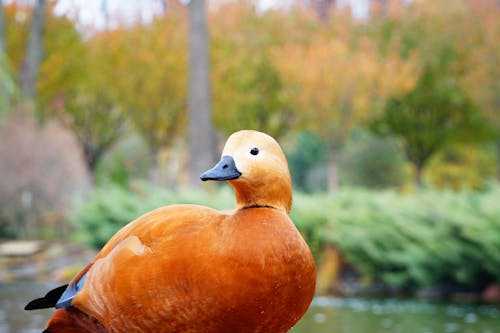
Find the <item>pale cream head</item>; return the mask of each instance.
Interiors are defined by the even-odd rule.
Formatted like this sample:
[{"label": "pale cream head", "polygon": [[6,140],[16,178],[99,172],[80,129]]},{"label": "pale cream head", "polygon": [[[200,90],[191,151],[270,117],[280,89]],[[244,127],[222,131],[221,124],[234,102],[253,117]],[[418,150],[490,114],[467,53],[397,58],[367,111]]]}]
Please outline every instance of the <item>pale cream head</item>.
[{"label": "pale cream head", "polygon": [[261,132],[250,130],[237,131],[229,137],[222,152],[222,156],[228,156],[232,157],[237,169],[241,172],[241,176],[236,179],[229,180],[235,191],[237,203],[237,208],[241,208],[255,206],[269,206],[289,212],[292,204],[292,193],[291,180],[287,160],[282,150],[276,140],[270,136]]}]

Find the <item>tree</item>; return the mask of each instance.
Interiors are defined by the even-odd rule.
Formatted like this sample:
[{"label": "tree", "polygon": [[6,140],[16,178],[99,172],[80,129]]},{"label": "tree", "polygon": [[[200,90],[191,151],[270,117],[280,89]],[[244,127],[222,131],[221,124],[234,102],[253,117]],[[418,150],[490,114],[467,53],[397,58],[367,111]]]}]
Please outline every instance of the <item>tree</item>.
[{"label": "tree", "polygon": [[168,7],[168,0],[160,0],[160,4],[162,9],[163,14],[165,15],[167,13],[169,5]]},{"label": "tree", "polygon": [[117,102],[117,94],[111,81],[113,77],[108,75],[116,63],[108,57],[106,52],[111,47],[108,40],[101,42],[100,36],[94,36],[87,43],[76,29],[75,23],[63,16],[55,16],[50,9],[46,26],[47,33],[43,43],[47,51],[45,58],[40,67],[40,76],[37,83],[38,90],[37,99],[37,106],[42,117],[56,119],[72,131],[81,147],[89,170],[93,173],[105,152],[110,149],[122,133],[124,118],[123,108]]},{"label": "tree", "polygon": [[259,52],[246,52],[242,55],[233,54],[234,58],[239,57],[231,61],[225,60],[224,63],[230,63],[223,71],[215,84],[215,98],[214,109],[216,126],[229,134],[240,129],[249,128],[265,132],[277,138],[282,137],[289,129],[293,121],[293,116],[286,104],[282,94],[283,85],[278,72],[264,51]]},{"label": "tree", "polygon": [[191,0],[188,5],[189,9],[189,89],[188,100],[189,110],[188,131],[189,153],[190,159],[188,163],[188,173],[190,186],[195,188],[200,187],[199,175],[209,166],[214,163],[214,155],[215,140],[210,109],[211,101],[209,79],[208,49],[209,39],[207,28],[205,0]]},{"label": "tree", "polygon": [[[119,108],[114,106],[112,85],[102,79],[106,72],[106,68],[112,67],[112,62],[104,64],[98,57],[94,57],[95,53],[89,52],[88,45],[76,29],[75,22],[64,16],[56,16],[53,12],[54,3],[49,3],[45,16],[43,43],[44,55],[43,59],[38,67],[39,74],[36,80],[36,103],[38,115],[46,120],[55,119],[71,130],[77,139],[83,151],[88,168],[93,171],[103,154],[114,143],[121,132],[121,124],[123,120],[123,114],[118,113]],[[28,24],[24,18],[28,16],[30,8],[11,3],[6,7],[7,31],[7,38],[9,45],[9,61],[15,67],[21,67],[27,56],[26,50],[22,47],[29,38]]]},{"label": "tree", "polygon": [[[185,128],[187,105],[186,79],[187,63],[186,40],[186,20],[181,9],[173,5],[166,16],[154,20],[151,24],[138,26],[115,33],[113,39],[117,48],[116,56],[121,59],[116,65],[116,75],[127,75],[123,82],[117,86],[119,99],[134,128],[144,140],[150,149],[152,164],[150,175],[150,180],[159,183],[159,154],[162,149],[172,146],[174,141]],[[129,73],[129,68],[134,68],[135,73]]]},{"label": "tree", "polygon": [[33,11],[33,15],[30,28],[28,40],[26,47],[26,55],[21,69],[20,78],[21,76],[20,84],[23,97],[28,99],[28,101],[34,101],[36,89],[36,82],[38,75],[39,68],[43,55],[43,40],[46,16],[46,0],[37,0]]},{"label": "tree", "polygon": [[106,0],[101,0],[101,5],[100,7],[101,13],[104,19],[104,30],[108,30],[110,25],[110,18],[108,6],[108,1]]},{"label": "tree", "polygon": [[498,32],[500,28],[500,20],[498,20],[498,1],[492,0],[466,0],[467,5],[462,16],[461,24],[459,26],[465,33],[460,33],[459,38],[461,43],[460,47],[467,56],[466,65],[467,70],[463,74],[461,81],[464,87],[470,94],[483,116],[487,119],[492,131],[493,144],[495,145],[497,152],[496,179],[500,181],[500,82],[500,68],[498,64],[500,61],[500,48],[498,45]]},{"label": "tree", "polygon": [[0,3],[0,91],[0,112],[10,109],[11,96],[14,92],[14,82],[13,82],[10,74],[7,54],[6,35],[5,26],[6,20],[5,16],[3,3]]},{"label": "tree", "polygon": [[[9,65],[17,71],[21,69],[24,60],[26,56],[26,47],[29,31],[29,24],[28,19],[32,11],[32,7],[22,6],[15,2],[11,2],[11,3],[4,5],[6,39],[7,50],[6,51]],[[16,83],[19,83],[20,78],[20,74],[18,71],[15,76]]]},{"label": "tree", "polygon": [[[398,56],[391,54],[382,59],[373,43],[365,38],[359,38],[356,43],[351,40],[357,38],[347,31],[346,37],[327,30],[310,39],[307,45],[295,44],[286,45],[280,52],[282,61],[280,65],[282,81],[286,83],[285,90],[304,126],[318,134],[328,148],[327,179],[329,192],[335,192],[339,186],[338,169],[340,151],[354,128],[362,125],[383,102],[390,92],[408,89],[412,84],[413,67],[410,62],[402,62]],[[333,21],[336,25],[349,24],[339,22],[340,18]]]},{"label": "tree", "polygon": [[[214,117],[217,128],[228,134],[240,129],[250,128],[266,132],[275,137],[280,138],[289,131],[295,118],[288,104],[284,93],[282,80],[276,64],[277,60],[272,51],[282,43],[281,28],[288,18],[284,14],[270,13],[258,13],[256,9],[251,3],[226,4],[215,13],[211,19],[214,24],[212,31],[212,70]],[[269,29],[273,26],[277,27],[270,33]]]},{"label": "tree", "polygon": [[466,92],[454,78],[446,75],[431,67],[427,67],[421,75],[414,89],[406,94],[392,97],[388,102],[382,116],[374,122],[374,128],[376,132],[399,137],[403,141],[406,154],[408,159],[415,166],[415,182],[418,186],[422,186],[422,172],[429,158],[448,143],[460,139],[460,135],[476,124],[478,115],[477,110]]},{"label": "tree", "polygon": [[327,23],[330,17],[330,12],[335,5],[336,1],[337,0],[312,0],[313,5],[316,11],[318,16],[321,21]]},{"label": "tree", "polygon": [[[36,76],[36,104],[39,115],[46,119],[54,118],[70,129],[78,140],[83,152],[89,169],[94,171],[101,157],[110,148],[120,135],[124,118],[120,108],[115,105],[113,85],[102,78],[107,74],[106,69],[113,66],[112,62],[104,63],[96,56],[96,52],[90,52],[87,44],[75,27],[75,22],[64,16],[56,16],[53,12],[54,3],[49,3],[48,8],[41,11],[40,6],[35,11],[34,16],[43,16],[43,39],[39,41],[30,35],[34,31],[41,31],[32,27],[40,25],[40,19],[34,20],[29,29],[27,22],[23,18],[29,14],[29,8],[12,3],[6,9],[8,43],[13,46],[9,50],[9,59],[12,64],[26,69],[26,59],[38,59],[40,65],[34,66],[40,74]],[[27,55],[34,51],[25,50],[22,46],[27,41],[27,45],[32,45],[30,50],[36,50],[43,45],[44,53],[43,59]],[[42,5],[41,1],[37,3],[37,7]],[[42,55],[38,50],[34,54]]]},{"label": "tree", "polygon": [[372,0],[370,3],[372,11],[382,16],[382,17],[386,17],[388,13],[388,0]]},{"label": "tree", "polygon": [[[498,107],[498,49],[494,31],[498,31],[498,8],[495,1],[489,0],[472,1],[460,0],[449,2],[425,0],[409,3],[407,7],[391,8],[389,17],[374,17],[372,21],[373,32],[382,53],[395,40],[399,41],[399,53],[403,59],[412,55],[416,66],[427,72],[420,75],[420,80],[431,80],[443,94],[462,96],[470,104],[475,104],[478,111],[488,118],[490,127],[499,128]],[[474,112],[475,124],[468,129],[473,132],[474,141],[488,140],[491,131],[479,120],[479,114]],[[437,98],[437,92],[433,92],[428,98]],[[423,92],[423,87],[418,87],[419,92]],[[414,91],[413,100],[418,93]],[[400,93],[398,99],[403,98]],[[461,139],[470,139],[463,136]]]}]

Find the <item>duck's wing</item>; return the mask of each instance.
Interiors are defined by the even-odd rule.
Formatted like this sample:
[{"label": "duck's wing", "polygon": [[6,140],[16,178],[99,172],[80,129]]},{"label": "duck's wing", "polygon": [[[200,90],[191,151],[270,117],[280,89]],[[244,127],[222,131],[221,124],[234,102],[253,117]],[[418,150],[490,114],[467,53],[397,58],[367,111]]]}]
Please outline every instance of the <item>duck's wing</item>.
[{"label": "duck's wing", "polygon": [[103,257],[106,257],[112,249],[124,239],[136,228],[138,219],[120,230],[112,237],[101,251],[97,254],[95,258],[82,269],[72,280],[69,284],[62,285],[49,291],[45,296],[32,300],[25,306],[24,310],[32,310],[48,308],[64,308],[70,306],[73,299],[82,288],[88,271],[93,265],[95,261]]},{"label": "duck's wing", "polygon": [[160,302],[155,291],[166,289],[171,282],[169,277],[178,269],[182,269],[181,256],[192,250],[185,240],[190,238],[193,233],[197,234],[219,214],[214,210],[204,207],[188,205],[178,205],[165,207],[155,210],[144,215],[129,224],[116,233],[96,256],[71,282],[56,303],[57,308],[75,307],[100,321],[107,326],[110,321],[115,320],[117,316],[127,314],[137,316],[133,312],[139,308],[139,304],[148,307],[149,303]]}]

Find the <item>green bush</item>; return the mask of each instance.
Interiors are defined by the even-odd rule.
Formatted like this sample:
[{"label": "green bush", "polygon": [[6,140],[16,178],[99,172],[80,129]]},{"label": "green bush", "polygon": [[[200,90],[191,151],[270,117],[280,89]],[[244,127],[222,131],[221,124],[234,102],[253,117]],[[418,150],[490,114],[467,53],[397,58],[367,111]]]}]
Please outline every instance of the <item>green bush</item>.
[{"label": "green bush", "polygon": [[[427,190],[404,196],[392,191],[372,191],[357,189],[343,189],[333,197],[325,194],[309,195],[296,193],[291,217],[316,255],[325,245],[333,245],[339,248],[346,261],[356,268],[361,275],[376,281],[381,281],[398,288],[411,288],[444,284],[452,284],[480,288],[491,282],[500,281],[500,185],[492,185],[487,191],[454,193]],[[233,194],[227,185],[210,192],[181,191],[174,193],[144,184],[136,184],[129,190],[110,185],[96,189],[89,201],[79,206],[72,219],[80,229],[83,241],[100,248],[117,230],[143,213],[154,208],[174,203],[196,203],[220,209],[231,209],[234,205]]]},{"label": "green bush", "polygon": [[128,135],[120,140],[105,154],[98,164],[95,174],[95,180],[97,184],[111,182],[120,186],[127,186],[127,184],[135,179],[147,179],[149,170],[151,169],[151,156],[145,143],[137,135]]},{"label": "green bush", "polygon": [[465,192],[460,193],[431,191],[423,191],[406,196],[390,191],[377,192],[351,189],[343,190],[334,197],[317,197],[316,202],[316,210],[321,210],[325,216],[320,219],[314,214],[302,214],[302,201],[307,202],[315,199],[298,197],[296,201],[295,220],[300,219],[299,227],[314,231],[311,237],[320,247],[329,244],[338,247],[348,263],[352,264],[363,276],[386,283],[397,288],[410,288],[447,284],[479,288],[500,279],[500,186],[496,185],[481,193]]},{"label": "green bush", "polygon": [[405,157],[403,152],[397,146],[395,140],[388,138],[380,138],[369,136],[362,140],[351,143],[344,148],[340,160],[340,178],[343,185],[352,186],[360,186],[374,189],[391,188],[402,188],[406,180],[405,165]]},{"label": "green bush", "polygon": [[302,131],[296,138],[292,146],[286,152],[294,188],[302,191],[311,192],[321,190],[326,190],[326,166],[327,146],[316,135],[308,131]]}]

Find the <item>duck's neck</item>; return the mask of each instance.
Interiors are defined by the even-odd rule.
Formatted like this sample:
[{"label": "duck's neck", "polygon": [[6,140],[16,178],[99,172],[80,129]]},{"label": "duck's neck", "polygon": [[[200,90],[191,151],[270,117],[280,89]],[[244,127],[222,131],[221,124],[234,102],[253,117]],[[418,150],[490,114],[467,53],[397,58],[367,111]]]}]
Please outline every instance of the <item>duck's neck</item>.
[{"label": "duck's neck", "polygon": [[244,186],[247,184],[232,184],[235,192],[236,200],[236,209],[259,207],[270,207],[281,210],[287,213],[290,211],[292,203],[292,193],[291,186],[288,184],[273,183],[265,186]]}]

